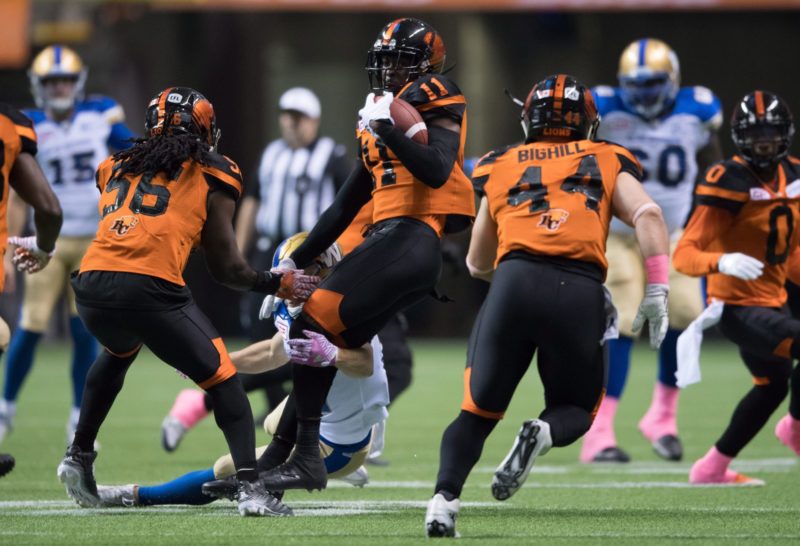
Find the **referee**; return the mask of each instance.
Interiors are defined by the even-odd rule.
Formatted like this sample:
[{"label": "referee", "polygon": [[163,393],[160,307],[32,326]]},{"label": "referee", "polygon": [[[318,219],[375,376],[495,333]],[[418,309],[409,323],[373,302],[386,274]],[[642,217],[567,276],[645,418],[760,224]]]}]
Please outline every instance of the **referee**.
[{"label": "referee", "polygon": [[[249,180],[236,222],[237,244],[244,255],[250,255],[249,263],[256,268],[270,269],[273,253],[282,240],[300,231],[311,231],[319,216],[330,204],[352,169],[352,163],[348,157],[345,146],[326,136],[319,135],[321,109],[318,97],[308,88],[296,87],[285,91],[280,97],[278,120],[282,137],[269,143],[262,154],[256,180]],[[287,366],[265,374],[246,376],[245,387],[248,391],[262,386],[266,389],[269,409],[276,407],[286,395],[282,384],[291,378],[291,368]],[[249,295],[243,299],[242,322],[252,342],[270,338],[275,331],[271,321],[258,321],[258,313],[264,297]]]}]

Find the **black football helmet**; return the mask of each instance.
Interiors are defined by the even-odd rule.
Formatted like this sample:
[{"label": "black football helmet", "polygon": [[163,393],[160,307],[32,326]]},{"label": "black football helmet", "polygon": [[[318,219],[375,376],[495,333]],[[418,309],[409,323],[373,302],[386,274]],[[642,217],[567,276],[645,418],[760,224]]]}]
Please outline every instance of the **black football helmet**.
[{"label": "black football helmet", "polygon": [[186,87],[171,87],[162,91],[151,100],[146,110],[145,127],[146,134],[150,137],[161,135],[190,134],[197,135],[200,139],[208,144],[211,150],[216,150],[221,132],[216,126],[216,121],[213,106],[199,91]]},{"label": "black football helmet", "polygon": [[429,24],[414,18],[401,18],[391,22],[384,27],[367,55],[366,68],[372,89],[377,92],[388,91],[397,92],[407,83],[426,73],[441,73],[444,69],[446,50],[440,34]]},{"label": "black football helmet", "polygon": [[573,140],[592,139],[599,124],[600,118],[594,99],[589,89],[571,76],[564,74],[556,74],[548,77],[534,85],[524,103],[521,115],[521,124],[526,137],[526,143],[538,140],[555,139]]},{"label": "black football helmet", "polygon": [[794,127],[792,114],[786,102],[777,95],[768,91],[757,90],[745,96],[736,107],[731,119],[731,130],[732,138],[741,156],[758,169],[769,170],[776,168],[779,162],[788,155],[794,132]]}]

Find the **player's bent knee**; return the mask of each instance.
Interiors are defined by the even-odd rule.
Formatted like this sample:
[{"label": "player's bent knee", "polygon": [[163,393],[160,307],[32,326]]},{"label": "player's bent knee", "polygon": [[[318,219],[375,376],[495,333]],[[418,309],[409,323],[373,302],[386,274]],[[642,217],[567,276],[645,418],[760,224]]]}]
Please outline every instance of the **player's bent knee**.
[{"label": "player's bent knee", "polygon": [[0,351],[6,351],[10,341],[10,330],[8,324],[0,317]]},{"label": "player's bent knee", "polygon": [[283,413],[289,397],[287,396],[282,401],[273,411],[268,414],[263,424],[265,432],[271,436],[274,436]]},{"label": "player's bent knee", "polygon": [[371,440],[356,450],[343,446],[334,447],[321,440],[320,445],[321,454],[324,459],[329,478],[338,478],[346,476],[356,471],[365,462],[368,455],[371,444]]},{"label": "player's bent knee", "polygon": [[[231,454],[227,454],[217,459],[213,466],[213,470],[215,479],[224,479],[229,477],[235,475],[236,471]],[[265,444],[265,446],[256,447],[255,455],[256,453],[256,461],[263,454],[267,447]]]}]

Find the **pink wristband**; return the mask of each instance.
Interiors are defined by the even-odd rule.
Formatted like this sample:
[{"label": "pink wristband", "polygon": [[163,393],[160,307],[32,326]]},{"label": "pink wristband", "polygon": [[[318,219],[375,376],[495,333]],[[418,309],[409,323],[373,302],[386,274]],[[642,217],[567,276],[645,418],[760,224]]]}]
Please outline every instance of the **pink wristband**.
[{"label": "pink wristband", "polygon": [[667,255],[659,255],[646,258],[644,262],[645,264],[647,279],[647,284],[668,284],[669,263]]}]

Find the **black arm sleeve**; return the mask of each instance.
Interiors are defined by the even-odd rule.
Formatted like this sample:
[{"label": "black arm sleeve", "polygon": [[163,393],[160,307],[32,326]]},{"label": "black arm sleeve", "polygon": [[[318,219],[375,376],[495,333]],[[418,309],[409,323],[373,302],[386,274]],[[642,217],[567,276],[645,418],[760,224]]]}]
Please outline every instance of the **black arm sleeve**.
[{"label": "black arm sleeve", "polygon": [[330,206],[323,213],[306,239],[294,252],[291,256],[298,268],[304,268],[329,247],[345,230],[355,217],[360,209],[371,199],[372,185],[370,174],[361,163],[355,167]]},{"label": "black arm sleeve", "polygon": [[453,131],[433,125],[428,127],[428,145],[421,145],[404,136],[404,132],[391,124],[379,121],[375,125],[375,130],[383,141],[394,153],[415,178],[432,188],[439,188],[446,182],[450,175],[457,157],[460,143],[460,135]]}]

